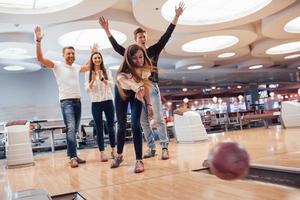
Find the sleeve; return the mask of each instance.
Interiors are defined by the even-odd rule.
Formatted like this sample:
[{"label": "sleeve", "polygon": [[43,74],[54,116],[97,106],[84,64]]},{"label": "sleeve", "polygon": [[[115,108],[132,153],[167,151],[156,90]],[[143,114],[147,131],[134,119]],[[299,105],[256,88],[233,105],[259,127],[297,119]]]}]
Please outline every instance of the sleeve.
[{"label": "sleeve", "polygon": [[138,83],[136,82],[131,78],[127,75],[123,74],[119,74],[117,77],[117,79],[121,88],[127,90],[131,90],[135,92],[137,92],[140,87],[144,85],[144,82],[142,81]]},{"label": "sleeve", "polygon": [[175,28],[175,25],[171,23],[168,27],[166,31],[161,37],[158,42],[148,48],[148,52],[149,51],[151,55],[156,54],[160,54],[160,53],[167,43],[171,36]]},{"label": "sleeve", "polygon": [[114,50],[121,55],[124,56],[125,52],[125,48],[118,43],[113,36],[110,36],[109,39],[110,42],[113,47]]},{"label": "sleeve", "polygon": [[114,82],[111,71],[110,70],[106,70],[107,72],[108,82],[109,86],[113,88],[114,84]]},{"label": "sleeve", "polygon": [[85,89],[87,92],[91,92],[91,89],[89,87],[89,72],[86,72],[85,75]]}]

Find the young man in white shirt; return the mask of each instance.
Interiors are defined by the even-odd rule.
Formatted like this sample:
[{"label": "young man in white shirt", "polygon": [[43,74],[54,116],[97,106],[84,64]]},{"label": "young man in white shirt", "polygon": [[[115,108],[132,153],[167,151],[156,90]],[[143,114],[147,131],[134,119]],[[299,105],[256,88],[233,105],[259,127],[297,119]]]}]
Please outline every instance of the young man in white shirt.
[{"label": "young man in white shirt", "polygon": [[47,68],[52,69],[56,78],[58,86],[61,109],[65,125],[67,129],[67,153],[70,158],[70,166],[73,168],[78,166],[78,164],[85,163],[85,160],[81,159],[77,156],[76,141],[76,134],[79,129],[80,120],[81,116],[81,104],[80,99],[81,97],[80,90],[79,73],[82,72],[88,71],[89,69],[88,65],[80,66],[74,63],[75,59],[75,51],[74,47],[69,46],[63,48],[63,52],[64,62],[54,62],[44,57],[42,52],[41,43],[43,36],[40,26],[37,26],[34,31],[36,38],[36,53],[38,61]]}]

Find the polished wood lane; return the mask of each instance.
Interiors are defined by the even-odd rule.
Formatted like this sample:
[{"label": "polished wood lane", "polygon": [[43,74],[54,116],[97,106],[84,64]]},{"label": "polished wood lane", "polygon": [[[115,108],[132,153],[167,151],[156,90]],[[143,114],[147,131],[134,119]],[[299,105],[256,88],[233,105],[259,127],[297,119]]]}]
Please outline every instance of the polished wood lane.
[{"label": "polished wood lane", "polygon": [[110,161],[106,163],[99,162],[99,153],[97,149],[79,150],[80,156],[86,159],[87,163],[82,165],[78,168],[73,169],[69,167],[68,159],[64,151],[35,156],[35,166],[13,169],[7,169],[4,167],[5,163],[1,160],[0,175],[0,195],[0,199],[5,199],[10,192],[36,188],[43,188],[49,191],[51,195],[55,195],[65,193],[78,191],[88,197],[88,199],[123,199],[177,199],[297,199],[300,195],[299,190],[270,184],[260,183],[253,181],[223,181],[211,175],[192,172],[192,170],[202,168],[202,162],[206,158],[210,148],[217,143],[222,141],[231,140],[237,141],[245,146],[250,155],[252,163],[259,164],[267,164],[277,166],[299,167],[300,137],[300,129],[283,129],[279,126],[274,126],[267,129],[263,128],[251,129],[209,135],[209,140],[192,144],[177,144],[173,138],[169,147],[171,159],[164,161],[160,159],[161,150],[155,158],[144,160],[145,166],[145,172],[140,174],[133,174],[134,160],[133,144],[125,144],[124,155],[125,160],[118,169],[110,169]]}]

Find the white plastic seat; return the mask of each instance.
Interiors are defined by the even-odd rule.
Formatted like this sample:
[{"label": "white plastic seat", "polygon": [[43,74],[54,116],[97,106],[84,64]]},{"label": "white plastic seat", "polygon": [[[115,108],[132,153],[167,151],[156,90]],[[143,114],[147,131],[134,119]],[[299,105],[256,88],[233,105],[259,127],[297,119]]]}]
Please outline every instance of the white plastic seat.
[{"label": "white plastic seat", "polygon": [[174,114],[174,122],[175,132],[176,138],[178,143],[190,143],[208,139],[207,138],[207,133],[200,116],[197,112],[193,111],[188,111],[183,113],[183,115]]},{"label": "white plastic seat", "polygon": [[281,114],[282,124],[285,128],[296,127],[300,127],[300,103],[298,102],[285,101],[283,102],[282,103]]},{"label": "white plastic seat", "polygon": [[27,121],[10,121],[5,125],[6,143],[6,152],[7,164],[8,168],[26,164],[33,164],[33,157],[32,146],[29,131],[29,127],[30,123]]}]

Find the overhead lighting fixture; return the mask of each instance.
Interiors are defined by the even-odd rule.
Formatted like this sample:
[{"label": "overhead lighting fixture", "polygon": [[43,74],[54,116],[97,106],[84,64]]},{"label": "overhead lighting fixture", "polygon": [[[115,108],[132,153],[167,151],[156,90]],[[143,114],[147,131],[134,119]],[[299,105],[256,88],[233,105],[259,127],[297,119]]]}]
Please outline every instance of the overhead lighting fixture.
[{"label": "overhead lighting fixture", "polygon": [[200,69],[204,66],[200,65],[193,65],[186,68],[189,70],[193,70]]},{"label": "overhead lighting fixture", "polygon": [[188,98],[184,98],[183,101],[184,103],[188,103],[189,101],[189,99]]},{"label": "overhead lighting fixture", "polygon": [[274,89],[278,87],[280,85],[278,84],[271,84],[270,83],[269,88]]},{"label": "overhead lighting fixture", "polygon": [[237,54],[233,52],[226,52],[228,53],[223,53],[219,55],[218,54],[218,58],[226,58],[231,57]]},{"label": "overhead lighting fixture", "polygon": [[281,54],[286,54],[295,52],[300,51],[300,41],[296,41],[298,42],[292,42],[279,45],[273,47],[266,50],[266,54],[272,55]]},{"label": "overhead lighting fixture", "polygon": [[217,103],[218,98],[215,96],[212,98],[212,101],[215,103]]},{"label": "overhead lighting fixture", "polygon": [[55,12],[69,8],[74,6],[83,1],[81,0],[17,0],[13,1],[9,0],[0,0],[0,12],[4,13],[15,14],[35,14],[48,13]]},{"label": "overhead lighting fixture", "polygon": [[258,69],[263,67],[263,65],[252,65],[254,66],[250,66],[249,69],[251,70]]},{"label": "overhead lighting fixture", "polygon": [[[186,25],[208,25],[222,23],[235,20],[252,14],[262,9],[268,5],[273,0],[253,0],[249,1],[231,0],[189,0],[184,1],[186,8],[186,10],[179,19],[178,23]],[[174,7],[179,4],[180,0],[169,0],[162,6],[161,13],[166,20],[171,21],[174,15]]]},{"label": "overhead lighting fixture", "polygon": [[293,59],[299,57],[300,57],[300,54],[292,54],[294,55],[289,55],[284,57],[284,59]]},{"label": "overhead lighting fixture", "polygon": [[300,16],[298,17],[297,17],[290,21],[284,26],[284,30],[287,32],[292,33],[300,33]]},{"label": "overhead lighting fixture", "polygon": [[25,49],[21,48],[7,48],[0,51],[0,58],[5,59],[25,59],[32,58],[33,56],[26,54],[29,52]]},{"label": "overhead lighting fixture", "polygon": [[300,66],[297,68],[300,69]]},{"label": "overhead lighting fixture", "polygon": [[212,90],[216,89],[216,86],[212,86],[211,89],[214,89]]},{"label": "overhead lighting fixture", "polygon": [[116,65],[108,67],[109,69],[114,70],[118,70],[120,66],[121,65]]},{"label": "overhead lighting fixture", "polygon": [[189,89],[186,88],[182,88],[182,91],[185,92]]},{"label": "overhead lighting fixture", "polygon": [[238,84],[237,88],[240,89],[243,87],[239,85]]},{"label": "overhead lighting fixture", "polygon": [[12,66],[5,66],[4,69],[8,71],[21,71],[25,69],[24,67],[15,65],[10,65]]},{"label": "overhead lighting fixture", "polygon": [[197,39],[186,43],[182,46],[182,50],[186,52],[193,52],[200,53],[207,52],[211,52],[227,48],[232,46],[239,42],[239,38],[235,37],[236,36],[224,35],[221,35],[217,36],[213,36]]},{"label": "overhead lighting fixture", "polygon": [[[92,44],[97,43],[100,45],[100,49],[105,49],[110,48],[112,47],[110,42],[104,30],[102,29],[82,29],[84,30],[79,30],[70,32],[65,34],[60,37],[59,37],[58,41],[61,46],[72,46],[76,49],[83,50],[90,50],[91,43]],[[111,30],[112,35],[114,35],[114,37],[119,44],[123,44],[127,39],[127,36],[121,32],[115,30]]]}]

